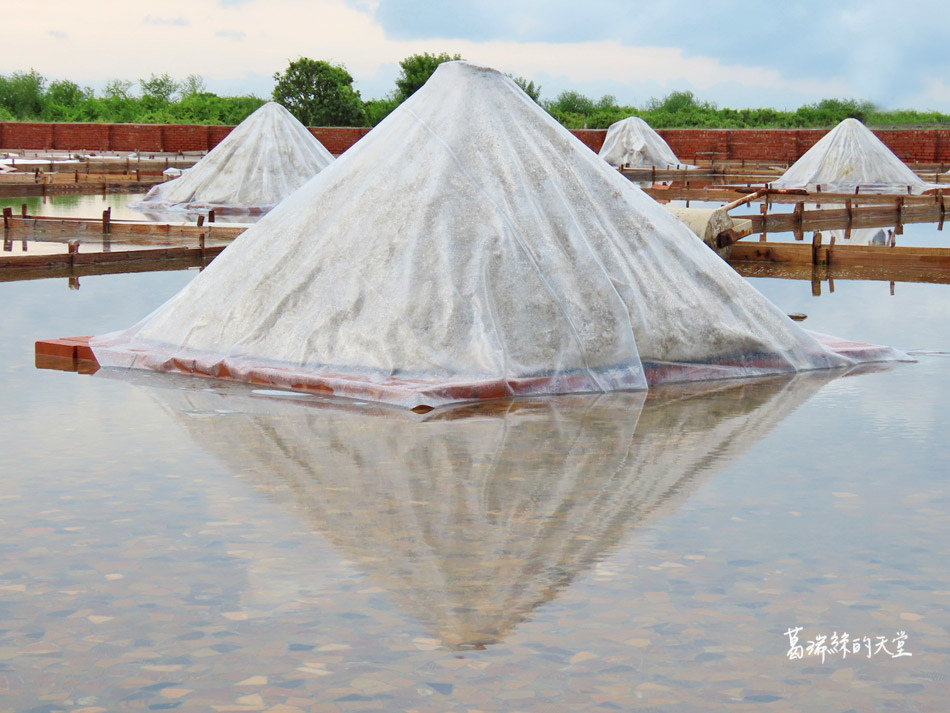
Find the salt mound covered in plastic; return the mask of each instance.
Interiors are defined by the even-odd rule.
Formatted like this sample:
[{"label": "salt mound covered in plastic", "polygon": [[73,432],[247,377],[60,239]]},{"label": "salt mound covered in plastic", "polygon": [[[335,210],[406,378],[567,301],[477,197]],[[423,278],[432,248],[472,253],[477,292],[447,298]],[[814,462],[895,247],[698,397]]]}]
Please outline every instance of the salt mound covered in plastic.
[{"label": "salt mound covered in plastic", "polygon": [[194,166],[175,179],[153,187],[141,202],[131,204],[133,208],[167,210],[200,210],[267,211],[287,197],[333,161],[333,157],[313,135],[284,107],[274,102],[267,102],[236,127],[212,150]]},{"label": "salt mound covered in plastic", "polygon": [[880,193],[906,193],[909,185],[912,193],[920,193],[934,187],[921,179],[912,171],[869,129],[856,119],[848,118],[840,123],[813,146],[777,180],[771,183],[771,187],[780,189],[803,188],[814,191],[818,185],[825,192],[852,192],[859,186],[861,191]]},{"label": "salt mound covered in plastic", "polygon": [[528,393],[564,393],[646,388],[649,383],[743,376],[841,366],[855,361],[899,358],[893,350],[843,345],[844,356],[802,330],[746,282],[679,221],[584,146],[500,72],[462,62],[442,63],[429,82],[351,149],[245,233],[177,295],[131,329],[91,340],[101,365],[139,367],[233,378],[412,407]]},{"label": "salt mound covered in plastic", "polygon": [[641,167],[674,168],[687,166],[681,163],[664,139],[642,119],[638,117],[628,117],[608,127],[607,134],[599,156],[616,168],[627,166],[634,168]]}]

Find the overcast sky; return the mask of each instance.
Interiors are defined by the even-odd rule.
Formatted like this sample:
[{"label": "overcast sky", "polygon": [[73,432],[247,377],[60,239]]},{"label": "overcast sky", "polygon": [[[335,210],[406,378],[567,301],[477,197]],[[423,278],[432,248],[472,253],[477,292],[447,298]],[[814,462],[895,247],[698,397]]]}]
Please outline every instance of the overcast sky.
[{"label": "overcast sky", "polygon": [[730,0],[166,0],[145,3],[128,0],[6,2],[0,74],[35,69],[50,79],[68,79],[100,89],[108,78],[137,79],[167,72],[177,79],[200,73],[212,92],[270,97],[273,74],[301,55],[346,65],[364,99],[382,97],[393,89],[400,59],[420,51],[452,53],[540,83],[543,98],[553,98],[562,90],[575,89],[595,98],[612,93],[620,103],[638,105],[677,89],[691,89],[699,98],[733,108],[764,106],[793,108],[828,97],[868,99],[883,107],[950,110],[950,0],[799,0],[754,2]]}]

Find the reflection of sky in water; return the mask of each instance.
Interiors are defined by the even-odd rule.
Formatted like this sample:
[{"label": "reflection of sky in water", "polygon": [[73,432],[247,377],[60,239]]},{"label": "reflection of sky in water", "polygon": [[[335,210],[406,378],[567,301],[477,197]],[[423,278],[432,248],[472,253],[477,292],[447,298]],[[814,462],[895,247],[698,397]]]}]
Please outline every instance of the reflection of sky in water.
[{"label": "reflection of sky in water", "polygon": [[[68,291],[65,279],[1,284],[0,415],[4,444],[0,458],[0,683],[13,710],[89,707],[206,710],[212,705],[369,710],[579,710],[652,708],[675,711],[749,709],[766,702],[780,710],[941,710],[947,695],[948,492],[945,477],[950,468],[943,430],[950,398],[950,359],[933,353],[886,371],[839,378],[787,397],[718,397],[683,405],[613,402],[470,420],[424,422],[261,400],[206,392],[159,389],[115,379],[33,369],[34,338],[99,333],[128,326],[180,289],[195,272],[85,277],[79,291]],[[913,349],[950,353],[948,286],[898,283],[836,281],[835,293],[813,298],[808,282],[757,278],[752,282],[787,312],[805,312],[809,329]],[[906,630],[912,658],[787,661],[783,631],[803,625],[805,637],[842,630],[871,637]],[[460,622],[498,629],[484,650],[455,649],[439,639]],[[611,499],[606,483],[633,497]]]},{"label": "reflection of sky in water", "polygon": [[[0,198],[0,208],[12,207],[16,216],[20,214],[22,204],[26,203],[29,215],[71,218],[100,219],[104,210],[111,207],[111,219],[116,220],[155,221],[177,224],[196,221],[199,215],[207,216],[207,212],[142,211],[129,207],[129,204],[143,199],[145,194],[114,193],[100,194],[72,195],[36,196],[9,198]],[[229,214],[216,211],[216,222],[254,223],[261,217],[257,215]]]}]

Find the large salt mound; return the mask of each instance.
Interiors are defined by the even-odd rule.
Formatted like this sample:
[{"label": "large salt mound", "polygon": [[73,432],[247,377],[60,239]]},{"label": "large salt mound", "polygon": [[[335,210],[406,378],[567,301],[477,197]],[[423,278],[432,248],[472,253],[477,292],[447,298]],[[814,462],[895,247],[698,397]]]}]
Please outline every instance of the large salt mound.
[{"label": "large salt mound", "polygon": [[627,166],[634,168],[671,168],[684,167],[664,139],[642,119],[638,117],[629,117],[609,126],[604,143],[599,153],[600,157],[616,168]]},{"label": "large salt mound", "polygon": [[253,113],[233,130],[211,151],[194,166],[178,178],[153,187],[142,201],[131,206],[146,210],[151,209],[261,211],[268,210],[287,197],[333,161],[333,157],[309,131],[279,103],[268,102]]},{"label": "large salt mound", "polygon": [[849,117],[840,123],[813,146],[777,180],[771,183],[772,188],[786,189],[803,188],[814,192],[818,186],[824,192],[852,192],[857,188],[864,192],[889,193],[906,193],[908,189],[917,194],[934,187],[921,179],[912,171],[860,121]]},{"label": "large salt mound", "polygon": [[[442,63],[430,81],[355,146],[239,238],[181,292],[132,328],[91,341],[100,364],[217,375],[413,407],[524,393],[560,393],[643,388],[661,381],[733,377],[838,366],[853,362],[807,334],[738,275],[675,218],[579,142],[501,73],[462,62]],[[859,350],[862,359],[896,358],[895,351]]]}]

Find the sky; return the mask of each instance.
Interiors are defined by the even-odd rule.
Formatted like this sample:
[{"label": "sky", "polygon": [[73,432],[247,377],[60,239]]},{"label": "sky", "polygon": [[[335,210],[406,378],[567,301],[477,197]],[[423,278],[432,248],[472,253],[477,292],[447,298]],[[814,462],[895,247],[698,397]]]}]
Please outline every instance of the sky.
[{"label": "sky", "polygon": [[208,90],[219,94],[271,96],[274,72],[282,72],[293,59],[303,56],[345,65],[363,99],[380,98],[394,90],[400,60],[412,54],[449,52],[540,84],[542,98],[553,99],[564,90],[576,90],[596,100],[607,93],[624,105],[642,106],[675,90],[686,90],[723,108],[768,107],[791,109],[829,97],[869,100],[886,109],[909,108],[950,112],[950,2],[946,0],[803,0],[752,2],[745,0],[306,0],[164,0],[160,3],[117,0],[78,3],[73,0],[44,0],[40,4],[6,0],[0,74],[35,69],[49,79],[68,79],[100,91],[109,78],[136,80],[166,73],[177,79],[201,74]]}]

